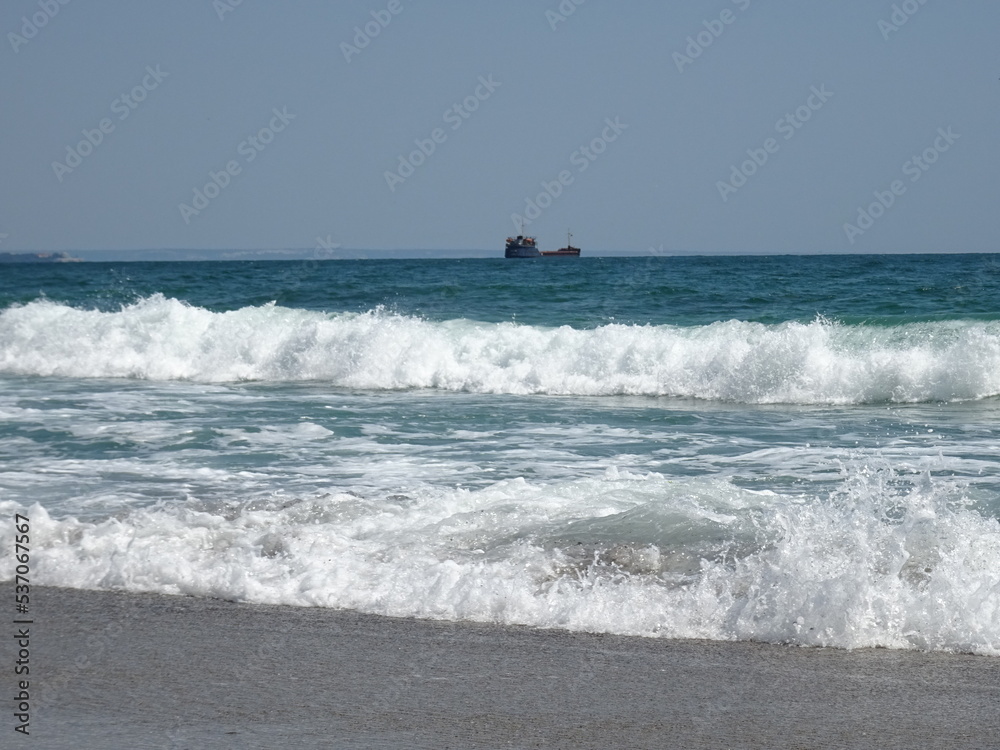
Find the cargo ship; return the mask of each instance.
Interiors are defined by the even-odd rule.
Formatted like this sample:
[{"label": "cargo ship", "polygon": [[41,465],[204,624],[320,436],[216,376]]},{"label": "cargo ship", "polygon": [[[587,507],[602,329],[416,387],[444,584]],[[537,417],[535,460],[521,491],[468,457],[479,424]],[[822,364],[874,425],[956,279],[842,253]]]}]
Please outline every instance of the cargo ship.
[{"label": "cargo ship", "polygon": [[571,246],[572,233],[568,233],[567,247],[552,251],[540,251],[537,246],[536,238],[523,235],[523,226],[521,232],[517,237],[510,237],[506,238],[505,258],[565,257],[579,257],[581,248]]},{"label": "cargo ship", "polygon": [[543,251],[539,254],[546,257],[578,257],[580,254],[580,248],[572,246],[571,242],[572,238],[572,234],[567,231],[567,246],[554,251]]}]

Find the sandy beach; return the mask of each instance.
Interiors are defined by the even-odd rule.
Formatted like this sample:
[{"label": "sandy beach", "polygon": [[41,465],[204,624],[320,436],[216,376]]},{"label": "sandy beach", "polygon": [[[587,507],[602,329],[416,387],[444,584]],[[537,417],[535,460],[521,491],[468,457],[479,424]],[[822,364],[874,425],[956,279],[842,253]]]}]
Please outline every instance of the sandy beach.
[{"label": "sandy beach", "polygon": [[294,743],[300,747],[347,748],[994,748],[1000,731],[1000,659],[967,655],[873,650],[844,651],[759,644],[664,640],[388,618],[341,611],[242,604],[184,597],[40,588],[32,592],[30,739],[17,736],[16,745],[50,748],[265,748]]}]

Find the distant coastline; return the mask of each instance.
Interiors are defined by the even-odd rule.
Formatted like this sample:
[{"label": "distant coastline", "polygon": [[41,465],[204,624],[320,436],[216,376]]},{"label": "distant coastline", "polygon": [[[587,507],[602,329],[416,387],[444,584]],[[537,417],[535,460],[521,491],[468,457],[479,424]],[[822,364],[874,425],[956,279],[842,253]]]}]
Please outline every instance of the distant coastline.
[{"label": "distant coastline", "polygon": [[54,263],[83,262],[83,259],[74,257],[65,252],[47,253],[9,253],[5,252],[0,254],[0,263]]}]

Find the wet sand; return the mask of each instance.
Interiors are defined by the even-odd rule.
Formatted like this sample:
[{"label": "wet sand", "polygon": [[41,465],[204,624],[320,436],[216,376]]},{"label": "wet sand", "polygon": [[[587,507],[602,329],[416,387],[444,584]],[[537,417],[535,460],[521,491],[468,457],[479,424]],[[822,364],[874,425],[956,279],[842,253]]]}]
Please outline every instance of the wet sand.
[{"label": "wet sand", "polygon": [[[31,599],[31,738],[16,736],[11,712],[6,712],[3,747],[70,748],[435,748],[997,748],[1000,743],[1000,658],[878,650],[845,651],[756,644],[664,640],[398,619],[329,610],[238,604],[213,600],[33,587]],[[16,687],[12,671],[6,670],[4,694]],[[2,649],[12,663],[12,637]]]}]

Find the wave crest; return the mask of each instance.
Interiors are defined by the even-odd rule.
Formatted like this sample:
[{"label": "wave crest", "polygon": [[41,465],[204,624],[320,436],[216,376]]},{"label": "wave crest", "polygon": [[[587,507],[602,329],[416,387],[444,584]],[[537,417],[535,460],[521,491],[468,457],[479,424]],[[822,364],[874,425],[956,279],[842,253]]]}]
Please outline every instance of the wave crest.
[{"label": "wave crest", "polygon": [[245,381],[325,381],[335,386],[374,390],[424,388],[485,393],[603,396],[608,395],[674,396],[748,403],[813,403],[832,404],[969,400],[1000,395],[1000,323],[973,321],[916,323],[891,327],[847,325],[821,320],[770,325],[733,320],[695,327],[611,324],[592,329],[480,323],[463,319],[438,322],[383,311],[331,314],[267,305],[217,313],[156,294],[116,312],[81,310],[44,299],[0,312],[0,373],[21,375],[224,382]]}]

